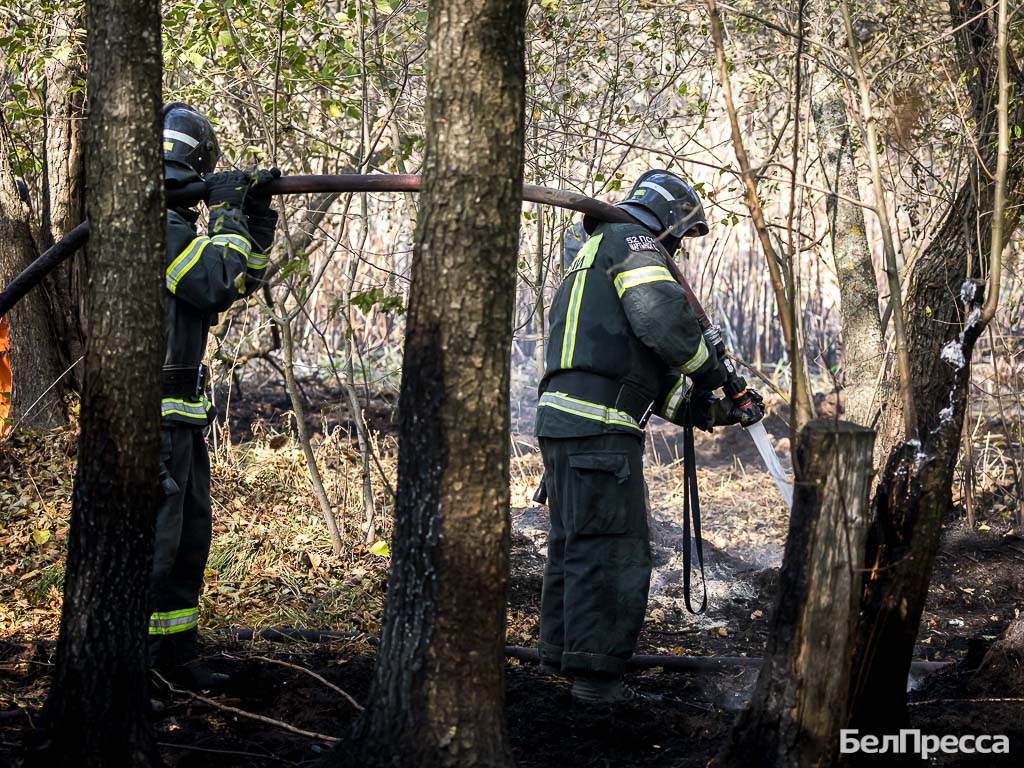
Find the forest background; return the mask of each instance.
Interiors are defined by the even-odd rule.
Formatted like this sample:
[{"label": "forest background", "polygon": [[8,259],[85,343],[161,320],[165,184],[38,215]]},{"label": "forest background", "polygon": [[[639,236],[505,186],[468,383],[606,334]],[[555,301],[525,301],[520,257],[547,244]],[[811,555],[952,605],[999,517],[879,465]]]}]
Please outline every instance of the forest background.
[{"label": "forest background", "polygon": [[[1022,199],[1020,98],[1009,88],[1006,139],[1012,159],[999,173],[996,91],[997,7],[979,3],[733,3],[716,5],[727,24],[716,26],[705,2],[530,2],[526,34],[525,181],[615,201],[646,168],[663,167],[689,178],[702,197],[713,232],[685,244],[684,272],[723,330],[727,346],[768,396],[778,450],[787,455],[796,429],[815,415],[836,415],[879,429],[874,465],[879,474],[904,441],[944,427],[943,407],[957,405],[949,474],[937,491],[974,528],[1015,537],[1021,508],[1021,285],[1016,224]],[[418,200],[409,194],[327,195],[283,199],[281,229],[265,289],[221,316],[212,345],[216,403],[224,418],[212,430],[218,516],[204,624],[327,628],[373,633],[380,625],[395,496],[396,410]],[[285,174],[418,173],[423,163],[427,8],[421,2],[206,2],[163,2],[164,100],[182,99],[207,112],[216,127],[227,167],[280,167]],[[81,373],[84,263],[66,267],[10,318],[15,425],[56,430],[45,437],[16,430],[8,444],[20,446],[0,488],[5,564],[0,629],[8,635],[54,636],[60,606]],[[81,4],[0,3],[0,152],[4,230],[0,275],[6,284],[30,255],[57,241],[81,219],[85,57]],[[526,510],[539,470],[531,434],[546,315],[568,251],[578,246],[578,218],[559,208],[523,207],[512,340],[512,507]],[[1000,308],[963,361],[950,348],[968,311],[959,297],[964,278],[989,279],[993,241],[1004,256],[992,282]],[[1017,85],[1022,43],[1020,9],[1011,9],[1003,28],[1010,80]],[[768,479],[752,481],[762,502],[745,519],[785,520]],[[747,481],[745,466],[709,470],[704,483],[729,490]],[[1003,598],[986,636],[999,635],[1020,603],[1021,594]],[[995,192],[1005,189],[1003,232],[991,240]],[[530,610],[514,607],[509,622],[531,640]],[[665,450],[651,449],[670,468],[679,453],[666,437]],[[705,451],[729,454],[738,444],[720,436]],[[26,182],[31,209],[19,201],[14,176]]]}]

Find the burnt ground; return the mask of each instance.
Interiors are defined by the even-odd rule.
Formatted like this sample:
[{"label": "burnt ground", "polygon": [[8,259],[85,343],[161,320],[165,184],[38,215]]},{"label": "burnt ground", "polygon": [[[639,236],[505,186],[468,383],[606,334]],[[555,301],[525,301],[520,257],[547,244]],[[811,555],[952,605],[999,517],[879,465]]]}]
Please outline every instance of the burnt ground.
[{"label": "burnt ground", "polygon": [[[230,406],[227,410],[227,423],[234,441],[243,442],[253,439],[254,435],[267,428],[293,430],[295,425],[290,416],[292,404],[286,389],[280,381],[276,379],[258,384],[247,384],[244,388],[231,391],[226,387],[219,387],[215,395],[219,403],[227,403],[230,395]],[[337,385],[300,380],[298,384],[302,406],[306,412],[311,430],[314,434],[328,433],[337,428],[347,431],[353,426],[353,416],[347,393]],[[358,393],[361,400],[368,402],[363,414],[370,430],[382,436],[397,436],[396,394],[385,397],[378,391],[367,401],[361,389]]]},{"label": "burnt ground", "polygon": [[[704,656],[761,656],[789,518],[768,476],[759,469],[756,455],[738,430],[700,439],[709,603],[707,614],[696,618],[686,612],[682,598],[681,468],[675,459],[681,451],[673,430],[654,426],[649,442],[654,574],[646,624],[638,653]],[[933,734],[1004,733],[1012,737],[1011,756],[949,756],[931,764],[946,766],[1018,765],[1024,746],[1024,707],[1020,691],[967,689],[973,666],[1024,604],[1024,541],[1011,526],[1012,501],[996,492],[979,501],[978,520],[973,529],[959,515],[947,522],[915,658],[955,663],[914,683],[911,708],[912,726]],[[628,682],[639,691],[664,697],[610,710],[589,710],[572,705],[567,681],[542,675],[534,664],[510,661],[507,670],[507,717],[512,748],[520,768],[702,766],[717,752],[757,678],[754,666],[702,673],[669,673],[659,669],[630,673]],[[344,739],[358,712],[343,696],[298,668],[312,671],[365,703],[372,675],[374,646],[364,636],[344,641],[281,644],[232,642],[211,631],[204,634],[210,666],[232,674],[231,686],[211,696],[216,705],[233,707],[329,737]],[[328,741],[292,733],[180,695],[163,694],[170,706],[152,720],[167,766],[260,766],[313,764],[332,748]],[[507,640],[512,645],[535,646],[546,533],[545,512],[528,501],[540,466],[528,437],[513,443],[513,571]],[[40,702],[37,692],[46,686],[53,644],[0,637],[0,701]],[[15,709],[6,702],[0,712],[0,766],[15,760],[22,734],[38,720],[38,703]],[[784,433],[781,421],[768,423],[775,435]],[[295,666],[275,665],[257,656],[279,659]],[[786,454],[785,438],[775,441]]]}]

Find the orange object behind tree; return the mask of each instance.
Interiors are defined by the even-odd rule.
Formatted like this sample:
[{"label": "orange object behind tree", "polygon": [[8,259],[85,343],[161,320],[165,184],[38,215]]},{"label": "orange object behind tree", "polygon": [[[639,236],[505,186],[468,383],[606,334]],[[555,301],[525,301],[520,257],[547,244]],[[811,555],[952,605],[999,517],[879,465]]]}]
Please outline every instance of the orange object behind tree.
[{"label": "orange object behind tree", "polygon": [[9,417],[11,401],[12,383],[12,374],[9,353],[10,345],[7,322],[6,318],[0,318],[0,437],[9,429]]}]

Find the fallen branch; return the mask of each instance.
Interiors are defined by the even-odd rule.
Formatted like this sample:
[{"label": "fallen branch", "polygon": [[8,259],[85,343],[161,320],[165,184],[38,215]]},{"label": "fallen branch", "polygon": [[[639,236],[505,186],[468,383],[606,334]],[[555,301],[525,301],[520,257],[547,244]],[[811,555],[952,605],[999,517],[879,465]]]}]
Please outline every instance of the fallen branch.
[{"label": "fallen branch", "polygon": [[286,627],[258,629],[240,627],[218,628],[217,633],[228,635],[234,639],[242,641],[261,640],[272,642],[305,641],[310,642],[326,642],[345,639],[365,639],[370,645],[376,645],[380,642],[378,636],[357,632],[344,632],[340,631],[300,629]]},{"label": "fallen branch", "polygon": [[[759,657],[717,657],[661,655],[635,655],[627,663],[627,669],[632,670],[650,669],[659,667],[672,672],[702,672],[722,670],[738,667],[759,667],[763,660]],[[379,645],[379,636],[362,633],[280,627],[260,630],[248,628],[224,628],[216,630],[241,641],[258,639],[274,642],[284,642],[300,640],[312,643],[361,638],[371,645]],[[506,657],[528,662],[539,663],[538,649],[515,646],[505,646],[504,652]],[[911,672],[921,674],[938,670],[954,662],[914,661],[911,666]]]},{"label": "fallen branch", "polygon": [[[31,720],[33,713],[29,708],[19,708],[21,707],[12,709],[0,711],[0,720],[14,719],[23,716],[27,717],[31,723]],[[39,714],[38,711],[34,713]]]},{"label": "fallen branch", "polygon": [[956,698],[948,699],[940,698],[909,702],[908,707],[927,705],[931,704],[992,703],[1019,703],[1024,702],[1024,698],[1018,697],[994,698],[989,697],[985,698]]},{"label": "fallen branch", "polygon": [[157,742],[158,747],[214,754],[218,754],[249,757],[276,761],[290,765],[299,765],[292,761],[281,758],[275,755],[254,753],[242,751],[207,748],[190,745],[170,743],[168,742]]},{"label": "fallen branch", "polygon": [[[632,671],[659,667],[671,672],[704,672],[725,670],[738,667],[761,667],[762,657],[716,657],[660,655],[634,655],[626,664],[627,669]],[[506,646],[505,653],[507,657],[529,662],[540,663],[538,649],[513,646]],[[918,674],[935,671],[947,666],[953,662],[917,661],[912,664],[911,671]]]},{"label": "fallen branch", "polygon": [[298,670],[312,677],[339,694],[347,700],[353,707],[359,711],[364,711],[365,708],[361,705],[348,693],[336,685],[330,682],[318,674],[301,666],[280,660],[262,656],[256,656],[252,658]]},{"label": "fallen branch", "polygon": [[214,700],[196,693],[175,687],[165,678],[156,671],[151,672],[173,693],[194,699],[214,708],[267,724],[292,733],[328,743],[335,744],[341,742],[339,738],[301,729],[284,722],[219,703]]},{"label": "fallen branch", "polygon": [[[627,670],[637,670],[661,667],[667,671],[688,672],[699,672],[716,671],[739,667],[760,667],[762,659],[758,657],[710,657],[659,655],[634,655],[626,664]],[[540,663],[539,650],[532,648],[506,646],[505,653],[507,657],[529,662]]]}]

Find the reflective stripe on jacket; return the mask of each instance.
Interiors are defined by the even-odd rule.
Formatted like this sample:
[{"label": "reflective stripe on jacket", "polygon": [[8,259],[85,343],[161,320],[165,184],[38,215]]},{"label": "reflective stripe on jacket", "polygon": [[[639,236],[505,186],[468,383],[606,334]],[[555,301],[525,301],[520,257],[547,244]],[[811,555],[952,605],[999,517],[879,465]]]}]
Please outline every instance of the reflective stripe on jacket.
[{"label": "reflective stripe on jacket", "polygon": [[[536,433],[546,437],[576,437],[612,432],[643,433],[636,407],[623,408],[623,401],[649,403],[656,414],[673,421],[681,420],[690,386],[683,375],[702,374],[718,364],[713,349],[708,347],[684,292],[666,266],[668,255],[647,229],[637,224],[599,224],[568,268],[552,302],[549,313],[550,334],[546,351],[546,372],[540,386]],[[573,390],[560,385],[572,371]]]},{"label": "reflective stripe on jacket", "polygon": [[[195,225],[199,214],[190,210],[167,210],[165,282],[167,293],[165,311],[166,366],[198,367],[204,358],[210,328],[216,321],[217,313],[226,310],[233,302],[255,290],[267,258],[253,252],[246,217],[240,211],[220,209],[212,213],[207,236],[199,236]],[[163,422],[205,426],[213,420],[214,410],[204,392],[192,397],[164,397],[162,403]]]}]

